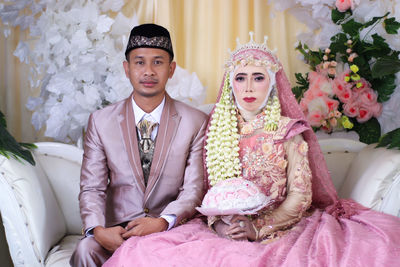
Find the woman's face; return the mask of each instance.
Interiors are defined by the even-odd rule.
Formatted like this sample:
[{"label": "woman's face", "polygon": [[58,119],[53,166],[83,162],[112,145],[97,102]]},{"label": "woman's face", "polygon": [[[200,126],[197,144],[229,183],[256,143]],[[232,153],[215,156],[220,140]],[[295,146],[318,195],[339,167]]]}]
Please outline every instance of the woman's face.
[{"label": "woman's face", "polygon": [[255,112],[259,110],[264,101],[268,94],[270,79],[267,71],[265,67],[261,66],[248,65],[244,67],[238,67],[235,71],[233,77],[233,87],[235,98],[240,107],[250,112]]}]

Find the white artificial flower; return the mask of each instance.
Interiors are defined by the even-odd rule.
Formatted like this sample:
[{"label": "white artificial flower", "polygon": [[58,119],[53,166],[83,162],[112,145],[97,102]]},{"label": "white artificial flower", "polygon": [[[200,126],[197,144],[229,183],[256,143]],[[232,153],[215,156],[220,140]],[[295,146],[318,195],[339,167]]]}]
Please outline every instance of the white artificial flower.
[{"label": "white artificial flower", "polygon": [[102,33],[108,32],[110,29],[114,21],[114,20],[109,17],[105,15],[102,15],[98,17],[97,24],[96,28],[97,32]]},{"label": "white artificial flower", "polygon": [[324,100],[320,97],[317,97],[315,98],[309,102],[308,107],[308,111],[310,112],[317,111],[321,111],[322,114],[327,114],[329,111],[329,109],[327,105]]},{"label": "white artificial flower", "polygon": [[124,1],[122,0],[106,0],[102,3],[101,8],[101,10],[104,12],[106,12],[110,10],[114,12],[120,11],[121,9],[124,5]]},{"label": "white artificial flower", "polygon": [[28,45],[24,42],[20,41],[17,46],[16,50],[14,51],[13,55],[19,58],[20,62],[23,62],[27,64],[29,63],[29,49]]}]

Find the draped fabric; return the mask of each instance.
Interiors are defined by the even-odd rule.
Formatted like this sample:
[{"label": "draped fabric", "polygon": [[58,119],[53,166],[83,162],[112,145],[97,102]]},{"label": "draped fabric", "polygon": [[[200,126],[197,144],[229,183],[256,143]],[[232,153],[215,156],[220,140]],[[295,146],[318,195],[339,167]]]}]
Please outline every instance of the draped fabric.
[{"label": "draped fabric", "polygon": [[[274,48],[279,48],[278,55],[289,75],[290,80],[294,83],[294,72],[303,72],[308,68],[297,58],[298,54],[293,48],[296,41],[296,34],[303,26],[290,15],[283,13],[275,13],[274,19],[270,13],[273,9],[267,0],[251,0],[247,1],[235,0],[131,0],[125,0],[125,4],[121,11],[125,16],[132,17],[136,12],[140,23],[154,22],[162,25],[170,30],[178,65],[186,69],[190,72],[195,72],[207,90],[207,103],[215,102],[219,86],[219,80],[223,73],[223,61],[228,55],[227,48],[235,49],[237,36],[243,44],[249,41],[248,31],[254,31],[257,43],[261,41],[264,35],[269,35],[269,47]],[[31,113],[25,106],[29,96],[39,96],[39,88],[30,89],[28,79],[28,66],[21,62],[12,55],[19,41],[27,41],[29,37],[27,32],[15,27],[7,39],[0,33],[0,57],[2,64],[0,64],[0,109],[6,116],[9,131],[20,141],[30,142],[37,141],[45,141],[42,131],[37,134],[30,122]],[[0,23],[0,32],[4,31],[4,26]],[[34,40],[27,42],[32,45]]]}]

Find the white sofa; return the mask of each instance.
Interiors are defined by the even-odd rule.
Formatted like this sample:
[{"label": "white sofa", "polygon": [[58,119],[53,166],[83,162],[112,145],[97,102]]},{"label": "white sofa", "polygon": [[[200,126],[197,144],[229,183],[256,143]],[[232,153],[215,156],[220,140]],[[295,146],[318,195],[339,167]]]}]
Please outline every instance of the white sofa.
[{"label": "white sofa", "polygon": [[78,200],[80,170],[83,151],[75,146],[58,143],[45,142],[35,144],[39,147],[34,151],[35,166],[12,159],[8,160],[0,155],[0,208],[10,254],[15,267],[20,266],[32,267],[37,266],[57,266],[62,267],[69,266],[68,262],[76,243],[81,237],[81,221],[79,213]]},{"label": "white sofa", "polygon": [[[28,267],[41,266],[69,266],[68,262],[76,243],[80,239],[81,225],[78,206],[79,178],[80,168],[82,157],[82,150],[74,146],[48,142],[46,143],[37,143],[38,148],[34,153],[34,157],[37,163],[35,167],[25,163],[21,163],[13,159],[9,160],[4,157],[0,156],[0,209],[3,220],[7,241],[14,266],[24,266]],[[355,141],[344,139],[319,140],[325,156],[335,185],[341,197],[353,199],[368,207],[398,216],[400,208],[400,152],[396,150],[378,149]]]}]

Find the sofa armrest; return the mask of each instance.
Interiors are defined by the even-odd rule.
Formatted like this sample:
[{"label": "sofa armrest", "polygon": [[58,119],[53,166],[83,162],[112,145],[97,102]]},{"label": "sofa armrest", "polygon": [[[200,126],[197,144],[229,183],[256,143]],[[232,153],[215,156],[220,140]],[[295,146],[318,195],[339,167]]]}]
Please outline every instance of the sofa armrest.
[{"label": "sofa armrest", "polygon": [[81,225],[78,202],[80,167],[82,159],[82,150],[70,145],[48,142],[44,143],[37,143],[38,148],[34,151],[33,156],[36,162],[36,167],[26,162],[20,162],[14,159],[10,159],[0,156],[0,208],[11,257],[15,266],[44,266],[50,249],[60,241],[67,234],[80,233]]},{"label": "sofa armrest", "polygon": [[353,161],[350,168],[345,181],[340,189],[338,193],[341,198],[351,198],[363,205],[372,209],[389,213],[398,216],[400,205],[399,197],[400,191],[400,150],[381,148],[375,148],[376,144],[371,144],[361,150]]},{"label": "sofa armrest", "polygon": [[350,139],[340,138],[330,138],[326,139],[322,139],[318,140],[320,145],[332,180],[335,187],[338,192],[344,182],[347,175],[349,169],[353,160],[357,155],[366,145],[366,144],[356,141]]}]

